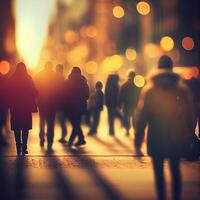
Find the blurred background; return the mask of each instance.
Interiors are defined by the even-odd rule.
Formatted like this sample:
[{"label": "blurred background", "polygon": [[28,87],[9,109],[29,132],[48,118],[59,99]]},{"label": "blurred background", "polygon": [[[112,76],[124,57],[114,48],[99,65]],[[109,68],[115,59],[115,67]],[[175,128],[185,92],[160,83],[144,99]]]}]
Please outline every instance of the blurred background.
[{"label": "blurred background", "polygon": [[144,1],[136,0],[31,0],[1,0],[0,5],[1,20],[0,27],[0,70],[3,74],[12,73],[17,62],[24,61],[31,73],[34,74],[43,68],[44,64],[48,61],[52,61],[54,65],[61,62],[65,67],[66,76],[74,65],[80,66],[84,74],[89,80],[92,83],[98,79],[104,82],[108,74],[113,73],[118,73],[123,81],[126,77],[127,71],[134,69],[140,75],[142,85],[144,77],[156,67],[159,56],[165,53],[172,57],[176,66],[175,70],[179,73],[186,79],[190,79],[198,76],[198,69],[200,65],[200,14],[199,9],[200,5],[199,0],[146,0]]}]

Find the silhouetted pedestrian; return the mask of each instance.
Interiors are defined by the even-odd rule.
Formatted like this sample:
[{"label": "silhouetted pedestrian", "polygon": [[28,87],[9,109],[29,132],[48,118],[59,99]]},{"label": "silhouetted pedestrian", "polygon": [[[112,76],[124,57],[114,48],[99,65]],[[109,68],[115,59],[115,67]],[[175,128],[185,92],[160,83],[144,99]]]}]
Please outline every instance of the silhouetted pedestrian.
[{"label": "silhouetted pedestrian", "polygon": [[[135,120],[135,111],[137,104],[139,96],[140,90],[134,83],[134,79],[135,75],[136,75],[134,71],[130,71],[128,75],[128,79],[121,87],[119,97],[119,103],[122,108],[124,120],[124,124],[126,129],[126,134],[129,135],[129,131],[131,126],[130,121],[132,117],[132,122],[136,121]],[[134,127],[134,123],[133,122],[133,127]]]},{"label": "silhouetted pedestrian", "polygon": [[54,133],[55,117],[59,102],[57,101],[61,98],[58,98],[61,92],[57,89],[60,85],[60,77],[57,73],[53,71],[53,66],[51,62],[47,62],[44,69],[36,75],[35,80],[37,88],[39,92],[38,99],[39,112],[40,120],[40,134],[39,132],[40,140],[40,145],[44,147],[45,137],[45,124],[47,127],[47,133],[46,131],[48,146],[48,152],[52,152],[52,146],[54,137]]},{"label": "silhouetted pedestrian", "polygon": [[[188,86],[190,89],[192,95],[194,107],[195,115],[195,124],[197,125],[198,122],[198,136],[200,139],[200,79],[198,78],[193,78],[189,80],[187,80],[185,81]],[[200,77],[200,74],[199,75]]]},{"label": "silhouetted pedestrian", "polygon": [[26,67],[24,63],[21,62],[17,64],[16,70],[15,72],[9,80],[8,89],[9,96],[8,94],[10,112],[11,116],[11,129],[14,131],[17,150],[17,154],[19,155],[22,153],[23,155],[28,154],[27,148],[28,134],[30,129],[32,129],[32,113],[37,111],[37,108],[35,100],[36,99],[37,91],[31,77],[27,72]]},{"label": "silhouetted pedestrian", "polygon": [[135,142],[136,152],[140,154],[141,145],[144,138],[144,132],[147,125],[148,125],[147,140],[147,145],[148,153],[152,158],[154,172],[157,191],[159,200],[163,200],[166,199],[163,167],[165,159],[169,159],[170,169],[172,176],[172,182],[173,200],[180,200],[181,196],[181,188],[180,159],[183,153],[182,144],[182,140],[186,135],[190,134],[194,131],[193,108],[191,96],[188,88],[177,74],[172,72],[173,63],[170,57],[164,55],[160,58],[158,66],[161,72],[154,76],[151,81],[142,92],[142,95],[139,101],[139,116],[136,128]]},{"label": "silhouetted pedestrian", "polygon": [[81,71],[79,67],[73,67],[72,71],[65,83],[65,93],[64,91],[65,98],[64,96],[65,102],[65,110],[71,122],[72,126],[72,131],[71,135],[69,139],[68,146],[70,147],[73,143],[76,137],[77,135],[78,137],[78,141],[75,145],[77,146],[82,145],[86,143],[84,137],[81,127],[81,119],[83,114],[86,113],[87,109],[87,100],[89,97],[89,88],[85,77],[81,75]]},{"label": "silhouetted pedestrian", "polygon": [[67,129],[66,124],[67,118],[63,110],[63,98],[62,100],[64,89],[64,83],[65,79],[63,74],[64,72],[64,66],[62,64],[58,64],[57,66],[56,64],[56,72],[58,76],[59,80],[58,88],[57,89],[58,95],[57,97],[59,102],[58,103],[57,114],[57,118],[59,125],[60,123],[61,131],[61,137],[58,141],[63,144],[67,142],[65,138],[67,134]]},{"label": "silhouetted pedestrian", "polygon": [[99,123],[100,116],[100,112],[103,110],[104,100],[104,95],[102,91],[103,85],[100,81],[98,81],[95,86],[96,90],[92,98],[93,98],[92,113],[92,121],[93,119],[91,126],[91,128],[89,134],[92,135],[96,134]]},{"label": "silhouetted pedestrian", "polygon": [[119,106],[118,102],[119,94],[119,83],[118,85],[119,80],[119,76],[115,74],[110,74],[108,78],[106,83],[105,90],[105,104],[107,108],[108,112],[109,131],[110,136],[115,134],[114,125],[114,121],[117,116],[121,121],[123,124],[123,118],[121,114],[119,112]]},{"label": "silhouetted pedestrian", "polygon": [[0,73],[0,149],[3,145],[4,146],[7,144],[5,138],[3,134],[3,129],[6,125],[7,115],[8,110],[7,95],[6,89],[7,85],[7,80],[6,76]]}]

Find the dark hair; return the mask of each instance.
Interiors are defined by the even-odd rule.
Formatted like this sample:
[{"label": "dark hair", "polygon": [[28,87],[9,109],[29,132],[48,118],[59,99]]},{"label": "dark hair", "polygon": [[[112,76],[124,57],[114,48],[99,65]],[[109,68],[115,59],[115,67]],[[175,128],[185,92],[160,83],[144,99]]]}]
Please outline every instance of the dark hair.
[{"label": "dark hair", "polygon": [[102,89],[103,87],[103,86],[102,82],[98,81],[97,81],[95,85],[95,88],[98,89]]},{"label": "dark hair", "polygon": [[74,66],[71,73],[73,74],[77,74],[81,75],[81,71],[79,67],[75,66]]},{"label": "dark hair", "polygon": [[131,70],[133,71],[130,71],[128,75],[128,79],[133,79],[134,78],[136,74],[135,75],[135,71]]},{"label": "dark hair", "polygon": [[172,69],[173,67],[173,63],[172,59],[168,56],[166,55],[164,55],[160,57],[158,64],[158,68],[163,69]]},{"label": "dark hair", "polygon": [[22,74],[27,73],[26,65],[22,62],[19,62],[16,67],[16,73],[21,73],[19,74],[24,73]]}]

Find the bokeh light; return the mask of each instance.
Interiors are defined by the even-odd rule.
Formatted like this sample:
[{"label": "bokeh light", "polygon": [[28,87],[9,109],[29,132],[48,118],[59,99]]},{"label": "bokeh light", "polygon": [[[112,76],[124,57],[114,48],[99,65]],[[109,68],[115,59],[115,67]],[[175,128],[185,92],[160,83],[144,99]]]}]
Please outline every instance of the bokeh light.
[{"label": "bokeh light", "polygon": [[136,8],[139,14],[144,15],[146,15],[150,13],[150,5],[145,1],[140,1],[139,3],[138,1]]},{"label": "bokeh light", "polygon": [[155,58],[159,56],[159,50],[157,46],[158,45],[156,45],[152,43],[147,43],[144,47],[144,52],[145,56],[147,56],[149,58]]},{"label": "bokeh light", "polygon": [[137,55],[136,50],[133,48],[127,48],[125,52],[126,58],[130,61],[134,61],[136,59]]},{"label": "bokeh light", "polygon": [[96,27],[91,25],[92,26],[88,26],[86,29],[86,35],[91,38],[92,38],[96,37],[97,33],[97,31]]},{"label": "bokeh light", "polygon": [[182,43],[182,47],[186,50],[190,51],[191,50],[194,48],[194,40],[190,37],[185,37],[184,39],[183,37]]},{"label": "bokeh light", "polygon": [[145,78],[141,75],[137,75],[135,76],[133,81],[136,86],[140,88],[144,86],[145,84]]},{"label": "bokeh light", "polygon": [[5,75],[6,74],[8,73],[10,69],[10,65],[8,61],[4,60],[0,62],[0,73]]},{"label": "bokeh light", "polygon": [[71,51],[67,54],[67,61],[72,65],[78,65],[82,64],[82,63],[86,58],[88,55],[89,51],[88,46],[84,44],[81,44],[77,46]]},{"label": "bokeh light", "polygon": [[125,13],[123,8],[120,6],[115,6],[113,9],[113,15],[117,18],[122,18],[123,17]]},{"label": "bokeh light", "polygon": [[85,65],[85,69],[86,73],[91,75],[96,73],[98,68],[98,66],[96,62],[94,61],[88,61]]},{"label": "bokeh light", "polygon": [[67,32],[66,30],[64,37],[65,41],[69,44],[72,44],[78,41],[78,33],[74,32],[76,31],[69,30]]},{"label": "bokeh light", "polygon": [[123,61],[123,60],[122,56],[115,54],[116,55],[106,57],[103,61],[101,65],[101,67],[105,73],[110,73],[118,70],[122,67]]},{"label": "bokeh light", "polygon": [[160,43],[161,48],[165,51],[171,51],[174,47],[174,42],[172,38],[168,36],[165,36],[161,38]]}]

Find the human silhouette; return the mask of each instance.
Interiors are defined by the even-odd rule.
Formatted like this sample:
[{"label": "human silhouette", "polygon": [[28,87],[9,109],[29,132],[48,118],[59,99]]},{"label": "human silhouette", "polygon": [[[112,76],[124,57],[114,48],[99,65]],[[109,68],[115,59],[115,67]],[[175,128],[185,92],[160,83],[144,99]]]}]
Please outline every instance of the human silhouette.
[{"label": "human silhouette", "polygon": [[164,160],[167,159],[169,160],[170,171],[172,176],[172,182],[173,200],[180,200],[181,196],[181,185],[180,162],[180,158],[182,155],[182,140],[186,135],[194,130],[193,119],[194,116],[191,96],[189,90],[180,77],[180,76],[172,72],[173,63],[170,57],[164,54],[160,59],[158,65],[160,72],[151,79],[151,80],[143,90],[138,104],[139,114],[136,128],[135,143],[136,152],[141,155],[141,145],[144,138],[144,131],[148,124],[147,139],[147,145],[148,153],[152,158],[152,160],[158,197],[159,200],[163,200],[166,199],[165,188],[165,183],[163,169]]},{"label": "human silhouette", "polygon": [[105,104],[107,108],[108,114],[109,129],[109,133],[110,135],[114,135],[115,134],[114,125],[114,121],[117,116],[121,121],[123,124],[123,119],[120,113],[119,112],[119,106],[118,108],[119,102],[118,103],[119,93],[119,83],[118,85],[119,80],[119,76],[115,74],[110,74],[112,75],[109,75],[106,83],[105,90]]},{"label": "human silhouette", "polygon": [[[134,71],[130,71],[128,75],[128,80],[121,86],[119,96],[119,101],[120,107],[122,107],[123,114],[127,137],[129,135],[129,131],[131,126],[130,121],[132,117],[132,122],[133,122],[135,117],[135,111],[137,104],[139,96],[140,90],[134,83],[134,79],[135,75],[136,75]],[[133,126],[134,128],[134,122]]]},{"label": "human silhouette", "polygon": [[12,76],[10,77],[8,87],[8,98],[11,117],[11,128],[14,132],[15,138],[16,143],[17,153],[19,156],[22,152],[22,155],[28,154],[27,147],[27,145],[29,130],[32,129],[32,113],[37,111],[36,103],[35,101],[37,93],[35,86],[31,77],[28,73],[26,67],[24,63],[21,62],[16,65],[16,70]]},{"label": "human silhouette", "polygon": [[59,89],[58,89],[61,84],[60,83],[60,75],[53,71],[53,66],[51,62],[47,62],[44,69],[37,74],[35,78],[36,85],[39,93],[38,98],[38,102],[40,121],[40,131],[39,135],[40,139],[40,145],[44,147],[45,137],[45,126],[46,124],[47,146],[47,151],[50,152],[52,151],[52,148],[54,136],[54,130],[55,120],[56,110],[58,109],[59,103],[60,97],[59,99],[60,91]]},{"label": "human silhouette", "polygon": [[89,88],[85,77],[81,75],[81,71],[79,67],[73,67],[73,68],[68,78],[65,83],[65,90],[64,94],[65,104],[65,111],[70,120],[70,121],[72,125],[72,132],[69,139],[68,146],[72,146],[77,135],[78,137],[78,141],[75,145],[77,146],[86,144],[84,137],[81,127],[81,121],[82,115],[86,112],[87,108],[87,100],[89,97]]},{"label": "human silhouette", "polygon": [[6,86],[7,88],[7,77],[4,75],[0,73],[0,146],[5,146],[7,144],[5,138],[3,134],[3,129],[6,125],[7,114],[8,110],[8,105],[6,97],[7,97]]},{"label": "human silhouette", "polygon": [[59,82],[57,90],[57,92],[58,90],[60,94],[58,94],[58,98],[60,98],[59,100],[57,112],[57,119],[59,124],[61,128],[61,137],[58,141],[63,144],[67,142],[65,138],[67,134],[66,120],[67,118],[63,110],[63,101],[62,97],[64,90],[64,84],[65,78],[63,74],[64,72],[64,66],[61,64],[57,64],[56,67],[56,73],[58,74]]},{"label": "human silhouette", "polygon": [[92,99],[93,104],[92,107],[92,117],[93,119],[90,130],[89,135],[93,135],[96,134],[99,123],[100,116],[100,112],[103,110],[104,100],[104,95],[102,90],[103,86],[103,84],[99,81],[98,80],[95,86],[96,91],[95,92],[92,98],[93,100]]},{"label": "human silhouette", "polygon": [[[194,106],[195,116],[195,123],[196,125],[198,121],[199,128],[200,126],[200,81],[199,77],[197,78],[193,78],[189,80],[185,80],[186,83],[190,89],[192,96]],[[198,136],[200,139],[200,128],[198,130]],[[199,75],[200,77],[200,74]]]}]

